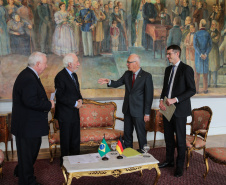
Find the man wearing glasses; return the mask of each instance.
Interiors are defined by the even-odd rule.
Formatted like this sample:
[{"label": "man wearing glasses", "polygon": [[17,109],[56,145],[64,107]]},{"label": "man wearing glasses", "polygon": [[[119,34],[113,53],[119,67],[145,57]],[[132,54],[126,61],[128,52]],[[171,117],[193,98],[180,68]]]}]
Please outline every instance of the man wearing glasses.
[{"label": "man wearing glasses", "polygon": [[166,102],[168,106],[173,104],[177,107],[170,121],[163,117],[164,127],[164,134],[166,146],[166,161],[159,164],[159,168],[170,167],[174,167],[174,152],[175,148],[174,131],[176,134],[176,138],[177,154],[178,152],[176,163],[176,170],[174,174],[175,177],[179,177],[183,175],[183,169],[185,157],[186,147],[186,126],[187,116],[191,116],[191,104],[190,99],[196,92],[194,77],[194,73],[193,69],[189,66],[180,61],[181,49],[178,45],[172,45],[167,48],[167,57],[169,61],[172,65],[167,67],[165,71],[164,82],[162,92],[160,97],[160,101],[159,108],[165,112],[166,108],[163,103],[164,96],[168,98]]},{"label": "man wearing glasses", "polygon": [[140,67],[140,57],[135,54],[131,54],[127,60],[127,66],[128,70],[124,73],[122,77],[116,81],[108,79],[102,78],[97,81],[101,84],[106,84],[110,87],[116,88],[125,85],[125,94],[123,106],[122,111],[124,115],[124,138],[125,146],[133,148],[133,134],[134,126],[136,131],[139,145],[139,152],[141,152],[143,147],[147,142],[145,128],[145,122],[150,120],[150,110],[152,105],[153,97],[153,88],[152,75],[144,70]]}]

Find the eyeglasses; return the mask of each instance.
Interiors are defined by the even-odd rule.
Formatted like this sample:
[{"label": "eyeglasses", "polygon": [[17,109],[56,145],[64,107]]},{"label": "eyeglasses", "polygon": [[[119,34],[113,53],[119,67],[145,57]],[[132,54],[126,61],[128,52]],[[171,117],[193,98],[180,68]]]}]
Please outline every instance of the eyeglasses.
[{"label": "eyeglasses", "polygon": [[174,54],[176,53],[174,52],[170,53],[166,53],[166,56],[170,55],[170,57],[173,53]]},{"label": "eyeglasses", "polygon": [[135,62],[137,61],[127,61],[127,64],[130,64]]}]

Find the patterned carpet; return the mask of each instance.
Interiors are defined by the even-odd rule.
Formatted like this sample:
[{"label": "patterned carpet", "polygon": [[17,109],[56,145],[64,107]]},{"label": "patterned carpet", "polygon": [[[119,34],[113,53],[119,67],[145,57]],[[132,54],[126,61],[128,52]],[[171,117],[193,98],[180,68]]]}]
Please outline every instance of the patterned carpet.
[{"label": "patterned carpet", "polygon": [[[209,159],[209,164],[210,170],[205,180],[203,177],[205,170],[205,165],[203,162],[203,158],[200,154],[193,152],[193,156],[190,163],[190,167],[188,170],[184,169],[184,174],[181,178],[176,178],[173,176],[174,170],[171,168],[161,169],[161,175],[159,180],[158,185],[216,185],[222,185],[226,184],[226,166],[221,165],[214,163]],[[146,185],[153,184],[156,174],[155,170],[147,171],[149,170],[143,170],[143,177],[140,177],[140,174],[137,172],[130,174],[122,175],[117,178],[111,176],[103,177],[83,177],[78,180],[74,178],[71,185],[135,185]],[[49,159],[39,160],[35,163],[35,173],[38,182],[44,185],[62,185],[64,181],[63,175],[60,168],[59,164],[59,160],[58,158],[54,160],[53,164],[50,164]],[[13,177],[13,172],[16,162],[6,162],[3,167],[3,179],[0,179],[0,185],[13,185],[17,184],[17,178]],[[161,162],[165,160],[165,148],[156,148],[149,151],[155,158]]]}]

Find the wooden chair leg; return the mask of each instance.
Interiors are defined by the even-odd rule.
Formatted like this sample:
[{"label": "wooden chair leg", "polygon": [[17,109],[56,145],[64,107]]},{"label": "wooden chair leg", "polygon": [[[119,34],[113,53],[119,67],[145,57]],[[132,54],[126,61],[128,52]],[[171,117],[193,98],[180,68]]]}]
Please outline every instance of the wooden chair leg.
[{"label": "wooden chair leg", "polygon": [[206,167],[206,173],[203,175],[205,179],[205,177],[206,177],[209,171],[208,159],[209,158],[205,156],[204,163],[205,161]]},{"label": "wooden chair leg", "polygon": [[53,160],[52,147],[52,145],[49,146],[50,153],[50,157],[51,157],[50,161],[52,164]]},{"label": "wooden chair leg", "polygon": [[2,165],[0,165],[0,179],[2,179],[3,175],[2,170],[3,172],[2,168]]},{"label": "wooden chair leg", "polygon": [[204,164],[205,162],[206,155],[205,152],[206,147],[204,147],[203,150],[203,154]]},{"label": "wooden chair leg", "polygon": [[8,157],[8,153],[7,149],[8,145],[8,141],[6,141],[5,144],[5,153],[7,161],[9,161]]},{"label": "wooden chair leg", "polygon": [[186,169],[188,169],[190,160],[190,154],[191,152],[188,148],[187,150],[187,162]]}]

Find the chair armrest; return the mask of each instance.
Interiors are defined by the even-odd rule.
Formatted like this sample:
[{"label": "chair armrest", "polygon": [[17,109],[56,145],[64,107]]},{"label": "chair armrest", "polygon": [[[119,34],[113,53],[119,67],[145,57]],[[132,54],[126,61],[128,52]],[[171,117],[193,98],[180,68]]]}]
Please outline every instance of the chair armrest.
[{"label": "chair armrest", "polygon": [[124,121],[124,118],[116,117],[114,118],[117,119],[121,121]]},{"label": "chair armrest", "polygon": [[199,129],[199,133],[204,134],[208,133],[207,132],[207,130],[203,129]]}]

